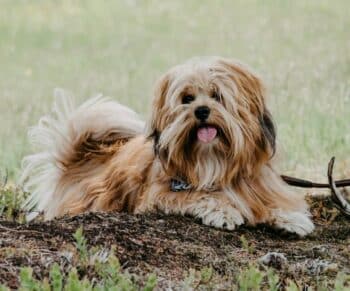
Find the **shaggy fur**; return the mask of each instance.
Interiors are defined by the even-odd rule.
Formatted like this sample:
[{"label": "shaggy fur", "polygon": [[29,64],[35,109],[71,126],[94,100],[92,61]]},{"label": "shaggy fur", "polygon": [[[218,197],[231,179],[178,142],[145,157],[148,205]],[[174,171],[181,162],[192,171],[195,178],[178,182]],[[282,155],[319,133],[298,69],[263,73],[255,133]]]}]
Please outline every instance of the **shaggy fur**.
[{"label": "shaggy fur", "polygon": [[[113,101],[97,97],[76,108],[72,103],[72,99],[63,92],[59,91],[52,115],[43,117],[37,126],[30,131],[30,139],[39,146],[38,153],[25,157],[22,179],[26,190],[32,193],[26,204],[27,210],[35,208],[45,213],[45,218],[49,219],[66,214],[73,215],[87,211],[126,211],[133,213],[160,211],[167,213],[189,214],[201,219],[205,224],[232,229],[244,223],[252,225],[263,223],[301,235],[309,234],[314,227],[308,216],[307,207],[303,197],[293,193],[274,170],[272,158],[275,151],[275,130],[271,116],[265,105],[265,92],[262,82],[249,68],[235,61],[214,57],[203,59],[197,59],[175,67],[165,74],[157,83],[150,121],[146,125],[129,109]],[[191,190],[172,192],[170,188],[171,178],[185,181],[192,186]],[[204,105],[211,110],[206,119],[200,120],[195,112]],[[206,143],[199,138],[204,129],[204,134],[210,130],[215,133],[215,138]]]}]

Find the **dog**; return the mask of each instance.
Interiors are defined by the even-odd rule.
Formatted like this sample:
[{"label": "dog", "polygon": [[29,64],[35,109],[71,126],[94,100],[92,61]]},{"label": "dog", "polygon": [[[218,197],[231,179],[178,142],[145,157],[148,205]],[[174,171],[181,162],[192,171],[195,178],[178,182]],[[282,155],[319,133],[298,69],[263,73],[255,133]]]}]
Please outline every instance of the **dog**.
[{"label": "dog", "polygon": [[237,61],[219,57],[195,58],[171,69],[162,76],[156,86],[150,119],[145,124],[134,111],[114,101],[98,96],[77,107],[65,91],[58,90],[52,114],[41,118],[38,125],[30,130],[29,137],[37,147],[37,152],[24,158],[23,163],[22,183],[25,190],[32,194],[25,203],[25,209],[43,211],[46,219],[92,211],[125,211],[135,214],[160,211],[166,214],[188,215],[200,219],[203,224],[231,230],[245,223],[252,226],[263,223],[303,237],[314,230],[305,199],[290,189],[275,170],[274,161],[276,131],[271,115],[265,104],[266,91],[260,78],[247,66]]}]

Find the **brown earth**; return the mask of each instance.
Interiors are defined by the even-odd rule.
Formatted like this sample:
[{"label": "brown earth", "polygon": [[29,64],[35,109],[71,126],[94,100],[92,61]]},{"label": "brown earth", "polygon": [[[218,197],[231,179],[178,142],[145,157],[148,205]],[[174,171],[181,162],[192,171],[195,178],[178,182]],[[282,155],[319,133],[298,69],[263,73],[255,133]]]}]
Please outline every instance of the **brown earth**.
[{"label": "brown earth", "polygon": [[[338,271],[350,272],[350,220],[338,212],[333,206],[328,198],[309,198],[316,229],[310,236],[301,239],[294,235],[279,232],[262,225],[255,228],[241,227],[234,231],[224,231],[205,226],[187,217],[156,215],[133,216],[123,213],[89,213],[71,218],[67,217],[47,222],[36,222],[24,224],[0,219],[0,283],[6,283],[10,288],[18,287],[18,272],[20,267],[29,266],[33,268],[35,277],[41,279],[48,275],[49,266],[54,262],[58,262],[64,268],[68,268],[71,262],[69,255],[74,243],[73,233],[82,225],[89,246],[99,246],[109,249],[114,245],[116,253],[123,268],[131,273],[142,274],[157,272],[159,279],[159,287],[175,286],[182,280],[190,268],[199,270],[206,266],[212,267],[214,274],[213,284],[218,288],[226,288],[236,281],[238,272],[250,263],[259,261],[261,257],[270,252],[279,252],[285,255],[287,263],[273,257],[268,264],[279,273],[282,282],[289,278],[295,280],[299,286],[316,285],[318,280],[329,280],[335,277]],[[242,234],[250,247],[242,245]],[[86,276],[93,276],[87,272]]]}]

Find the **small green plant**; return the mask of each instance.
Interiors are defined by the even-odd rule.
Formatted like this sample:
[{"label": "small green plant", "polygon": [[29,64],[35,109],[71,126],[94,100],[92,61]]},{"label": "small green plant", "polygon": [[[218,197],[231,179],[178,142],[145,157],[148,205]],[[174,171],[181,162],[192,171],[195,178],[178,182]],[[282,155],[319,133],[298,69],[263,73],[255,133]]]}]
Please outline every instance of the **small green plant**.
[{"label": "small green plant", "polygon": [[[280,289],[279,282],[279,277],[273,269],[268,269],[267,272],[261,271],[254,265],[250,265],[247,269],[241,271],[240,275],[238,277],[238,286],[240,291],[247,291],[260,290],[265,289],[262,283],[267,281],[268,285],[268,290],[272,291],[276,291]],[[346,291],[350,291],[350,276],[343,273],[339,273],[336,278],[334,282],[334,288],[332,288],[333,284],[332,281],[323,282],[323,284],[318,286],[316,290],[325,290]],[[288,291],[296,291],[300,290],[297,284],[291,279],[287,279],[287,285],[285,289]]]},{"label": "small green plant", "polygon": [[86,278],[83,278],[81,281],[79,278],[76,268],[72,268],[68,275],[67,283],[66,284],[64,288],[64,290],[71,291],[77,291],[82,290],[86,291],[93,290],[93,283],[91,282]]},{"label": "small green plant", "polygon": [[11,220],[15,219],[21,222],[25,221],[25,217],[21,210],[21,206],[25,199],[25,193],[18,188],[13,186],[6,185],[1,182],[0,185],[0,215],[6,219]]},{"label": "small green plant", "polygon": [[33,271],[30,267],[26,267],[21,269],[20,274],[20,286],[19,290],[24,291],[56,291],[67,290],[67,291],[90,290],[94,289],[92,285],[87,279],[79,280],[76,269],[72,268],[68,275],[66,284],[63,289],[62,279],[63,278],[57,264],[55,264],[51,267],[50,274],[50,281],[46,279],[41,281],[34,279],[32,275]]},{"label": "small green plant", "polygon": [[241,291],[256,290],[260,290],[260,286],[264,277],[264,273],[260,272],[255,265],[251,265],[244,271],[239,275],[238,280],[239,290]]},{"label": "small green plant", "polygon": [[248,242],[248,241],[244,235],[242,235],[241,234],[240,239],[242,246],[243,250],[244,249],[250,254],[254,253],[255,249],[254,245],[253,244]]},{"label": "small green plant", "polygon": [[[128,291],[138,290],[153,291],[157,284],[157,279],[156,275],[152,274],[146,279],[143,289],[131,280],[131,277],[128,273],[124,274],[120,272],[120,266],[119,262],[115,256],[111,255],[106,263],[102,266],[105,271],[99,273],[100,277],[100,281],[96,283],[95,279],[90,280],[86,277],[80,278],[77,268],[73,267],[70,270],[67,275],[62,274],[59,265],[56,263],[51,266],[50,271],[50,278],[40,281],[34,278],[33,277],[33,270],[29,267],[25,267],[20,270],[20,286],[19,290],[24,291],[63,291],[61,290],[70,291],[88,291],[92,290],[97,291],[113,290]],[[0,291],[5,291],[9,290],[6,286],[0,285]]]},{"label": "small green plant", "polygon": [[89,253],[87,247],[87,242],[83,234],[83,229],[81,225],[76,231],[73,236],[76,242],[75,241],[75,245],[77,249],[79,254],[79,258],[80,262],[84,265],[86,265],[88,262]]},{"label": "small green plant", "polygon": [[21,283],[19,290],[22,291],[49,291],[51,290],[50,285],[47,279],[45,279],[42,281],[37,280],[33,278],[32,274],[33,272],[32,268],[28,267],[27,267],[20,269],[20,285]]},{"label": "small green plant", "polygon": [[269,269],[267,272],[267,278],[269,286],[269,290],[272,291],[277,291],[279,288],[279,276],[275,273],[273,269]]},{"label": "small green plant", "polygon": [[155,274],[151,274],[148,278],[145,285],[143,289],[145,291],[150,291],[154,290],[157,285],[157,276]]},{"label": "small green plant", "polygon": [[299,289],[295,282],[291,281],[293,280],[288,279],[287,282],[286,291],[299,291]]},{"label": "small green plant", "polygon": [[105,287],[111,288],[114,286],[119,286],[120,290],[134,290],[135,288],[131,279],[130,278],[129,274],[122,274],[120,271],[120,264],[118,258],[114,255],[114,251],[112,249],[107,262],[108,263],[97,263],[96,268],[101,278],[104,278],[104,283]]},{"label": "small green plant", "polygon": [[50,276],[52,288],[52,291],[60,291],[62,290],[63,282],[63,277],[61,273],[59,265],[56,262],[51,268],[50,272]]},{"label": "small green plant", "polygon": [[350,275],[347,275],[341,272],[339,272],[335,280],[334,289],[336,291],[341,291],[345,290],[349,291],[350,289]]},{"label": "small green plant", "polygon": [[185,278],[183,282],[183,284],[182,289],[186,291],[187,290],[191,290],[195,289],[192,287],[195,285],[196,277],[196,270],[191,268],[191,269],[188,270],[188,273]]},{"label": "small green plant", "polygon": [[213,269],[210,267],[205,267],[201,270],[200,275],[201,275],[200,277],[200,281],[202,284],[206,284],[212,279],[213,275]]},{"label": "small green plant", "polygon": [[213,271],[212,267],[205,267],[200,270],[190,269],[189,270],[189,271],[185,273],[185,278],[182,283],[182,289],[185,290],[193,290],[197,289],[201,286],[206,286],[204,287],[209,288],[208,285],[211,281],[213,277]]}]

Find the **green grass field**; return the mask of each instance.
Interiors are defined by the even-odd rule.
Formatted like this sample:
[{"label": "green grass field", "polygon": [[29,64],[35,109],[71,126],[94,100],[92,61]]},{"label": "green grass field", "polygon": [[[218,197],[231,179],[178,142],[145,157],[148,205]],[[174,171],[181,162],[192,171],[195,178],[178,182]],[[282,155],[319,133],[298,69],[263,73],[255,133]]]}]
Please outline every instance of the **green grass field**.
[{"label": "green grass field", "polygon": [[[208,55],[220,55],[239,59],[255,68],[264,78],[270,90],[269,103],[278,126],[279,145],[282,159],[282,169],[289,173],[307,174],[311,177],[324,172],[329,156],[336,155],[340,164],[349,157],[350,137],[350,6],[349,0],[327,1],[323,0],[297,1],[258,0],[224,1],[197,0],[185,1],[139,1],[135,0],[115,1],[94,1],[90,0],[62,1],[44,0],[28,1],[0,0],[0,169],[7,169],[13,181],[18,176],[21,158],[31,150],[26,137],[27,127],[36,123],[40,115],[48,111],[52,102],[52,92],[55,87],[62,87],[72,91],[80,101],[100,92],[131,106],[143,116],[147,115],[154,82],[168,68],[193,56]],[[345,161],[341,166],[345,169],[350,163]]]}]

